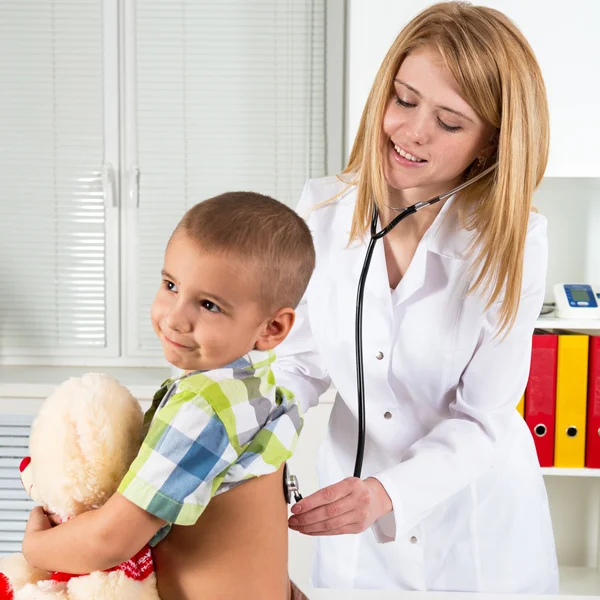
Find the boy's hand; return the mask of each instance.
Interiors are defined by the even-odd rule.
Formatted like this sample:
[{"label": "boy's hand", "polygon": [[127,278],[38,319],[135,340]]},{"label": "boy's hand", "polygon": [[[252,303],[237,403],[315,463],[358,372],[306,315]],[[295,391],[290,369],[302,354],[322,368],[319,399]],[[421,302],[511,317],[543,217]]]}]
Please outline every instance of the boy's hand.
[{"label": "boy's hand", "polygon": [[52,528],[52,524],[48,516],[40,506],[35,506],[31,512],[25,531],[25,535],[47,530]]},{"label": "boy's hand", "polygon": [[45,513],[47,517],[51,523],[53,527],[59,525],[63,523],[62,519],[56,514],[54,513]]},{"label": "boy's hand", "polygon": [[49,516],[40,507],[36,507],[30,515],[22,545],[22,551],[26,561],[32,566],[48,571],[58,571],[76,574],[107,570],[129,559],[142,549],[165,522],[142,509],[125,498],[117,492],[101,508],[85,512],[63,523],[58,527],[53,527]]}]

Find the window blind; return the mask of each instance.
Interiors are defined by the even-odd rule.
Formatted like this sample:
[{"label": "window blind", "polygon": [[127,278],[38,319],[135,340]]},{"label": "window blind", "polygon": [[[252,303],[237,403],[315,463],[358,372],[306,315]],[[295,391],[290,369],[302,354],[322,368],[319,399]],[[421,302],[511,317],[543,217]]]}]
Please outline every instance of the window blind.
[{"label": "window blind", "polygon": [[32,417],[27,415],[0,414],[0,556],[20,552],[22,539],[29,514],[34,505],[33,501],[29,499],[21,483],[20,478],[19,466],[22,459],[28,455],[28,443]]},{"label": "window blind", "polygon": [[326,0],[221,0],[185,0],[175,3],[168,0],[137,0],[135,16],[135,101],[128,114],[136,119],[135,151],[129,153],[139,169],[138,207],[134,212],[136,235],[127,278],[134,298],[129,323],[134,324],[130,351],[134,354],[158,354],[160,350],[149,320],[150,305],[158,287],[164,250],[168,237],[185,210],[200,201],[229,190],[250,190],[268,194],[294,207],[306,179],[326,174]]},{"label": "window blind", "polygon": [[107,345],[106,308],[106,219],[102,179],[104,157],[103,68],[103,4],[101,0],[3,0],[0,5],[0,220],[2,227],[0,240],[0,357],[92,354]]}]

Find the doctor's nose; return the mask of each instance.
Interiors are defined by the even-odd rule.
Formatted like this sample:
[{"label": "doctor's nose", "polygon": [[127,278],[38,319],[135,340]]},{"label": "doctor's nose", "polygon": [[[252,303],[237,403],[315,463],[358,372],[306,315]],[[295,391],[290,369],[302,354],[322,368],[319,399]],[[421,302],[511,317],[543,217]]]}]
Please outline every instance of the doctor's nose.
[{"label": "doctor's nose", "polygon": [[417,145],[422,145],[429,141],[431,133],[430,128],[430,124],[424,115],[420,115],[416,114],[411,120],[405,123],[404,130],[404,136],[407,141]]}]

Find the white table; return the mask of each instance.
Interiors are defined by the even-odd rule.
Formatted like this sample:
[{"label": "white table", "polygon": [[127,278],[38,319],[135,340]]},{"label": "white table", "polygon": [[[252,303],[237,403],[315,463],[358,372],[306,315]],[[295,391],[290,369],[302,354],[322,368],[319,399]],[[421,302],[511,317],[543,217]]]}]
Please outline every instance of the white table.
[{"label": "white table", "polygon": [[438,592],[429,592],[375,591],[319,589],[305,589],[304,591],[309,600],[456,600],[468,598],[475,600],[547,600],[551,599],[562,600],[581,600],[594,598],[598,599],[600,596],[546,595],[512,594],[477,594]]}]

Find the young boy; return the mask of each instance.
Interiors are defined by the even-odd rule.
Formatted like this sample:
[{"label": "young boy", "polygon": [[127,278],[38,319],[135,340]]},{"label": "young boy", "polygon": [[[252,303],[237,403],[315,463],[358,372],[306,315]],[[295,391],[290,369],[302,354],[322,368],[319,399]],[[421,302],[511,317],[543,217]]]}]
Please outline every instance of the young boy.
[{"label": "young boy", "polygon": [[[219,571],[219,597],[228,598],[227,589],[240,589],[230,545],[223,544],[223,554],[229,560],[219,562],[220,540],[235,539],[235,535],[250,536],[261,507],[273,506],[279,556],[287,556],[287,548],[281,542],[286,516],[282,511],[283,487],[280,469],[292,453],[302,422],[293,393],[276,387],[271,365],[274,360],[273,349],[286,338],[294,322],[295,311],[316,264],[311,234],[303,220],[285,205],[260,194],[240,192],[225,194],[198,204],[186,213],[168,242],[160,287],[152,306],[151,319],[167,360],[185,373],[162,384],[146,416],[147,435],[138,455],[116,493],[104,506],[53,528],[41,510],[33,511],[23,544],[24,556],[31,565],[50,571],[81,573],[109,569],[133,556],[148,542],[153,546],[162,540],[169,553],[156,546],[159,588],[163,598],[197,598],[214,591],[215,581],[205,569],[201,577],[190,576],[189,556],[197,556],[197,571],[203,571],[202,555],[213,562],[211,571]],[[179,551],[178,560],[169,562],[169,555],[178,552],[167,536],[173,524],[193,531],[193,535],[177,534],[186,552]],[[251,562],[270,547],[261,540],[240,539],[240,548],[251,548],[254,556],[237,557]],[[287,589],[264,590],[247,598],[285,598],[288,593]],[[274,473],[278,474],[255,485],[238,486],[246,480]],[[168,586],[161,586],[161,570],[169,580]],[[268,536],[270,528],[262,525],[261,536]],[[254,507],[246,518],[244,506]],[[201,519],[205,509],[211,520]],[[274,565],[264,564],[265,574]],[[228,526],[237,519],[235,530]]]}]

